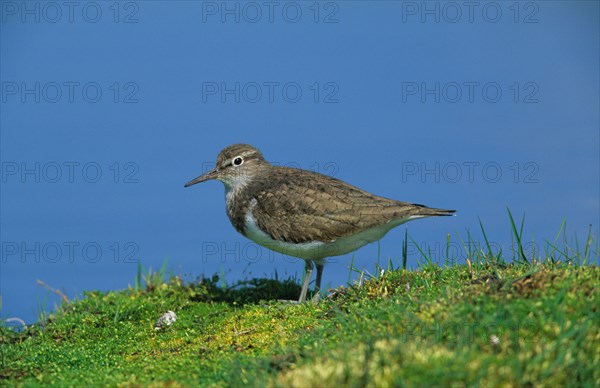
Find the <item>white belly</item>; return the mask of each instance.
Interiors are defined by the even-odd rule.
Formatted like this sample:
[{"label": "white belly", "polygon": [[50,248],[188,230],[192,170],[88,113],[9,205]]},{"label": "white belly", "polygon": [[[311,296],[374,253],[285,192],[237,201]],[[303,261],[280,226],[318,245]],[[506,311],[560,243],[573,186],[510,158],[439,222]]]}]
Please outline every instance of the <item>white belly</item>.
[{"label": "white belly", "polygon": [[266,233],[259,229],[254,218],[250,212],[249,212],[246,218],[245,229],[245,235],[255,242],[267,248],[286,255],[296,257],[307,260],[321,260],[327,257],[342,255],[353,251],[369,243],[377,241],[383,237],[393,228],[404,223],[417,218],[422,218],[422,216],[413,216],[395,220],[385,224],[365,230],[354,235],[345,237],[334,241],[325,242],[321,241],[314,241],[302,243],[291,243],[274,240]]}]

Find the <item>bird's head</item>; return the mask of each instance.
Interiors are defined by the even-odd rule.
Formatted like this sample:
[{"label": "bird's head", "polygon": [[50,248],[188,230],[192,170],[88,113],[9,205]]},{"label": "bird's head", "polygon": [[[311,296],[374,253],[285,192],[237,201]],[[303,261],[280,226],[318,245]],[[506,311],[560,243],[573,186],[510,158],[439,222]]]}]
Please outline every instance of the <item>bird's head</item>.
[{"label": "bird's head", "polygon": [[222,181],[228,189],[234,189],[246,185],[248,181],[256,177],[264,168],[270,166],[258,149],[248,144],[235,144],[227,147],[220,152],[217,159],[215,168],[200,176],[186,183],[186,187],[209,180],[214,179]]}]

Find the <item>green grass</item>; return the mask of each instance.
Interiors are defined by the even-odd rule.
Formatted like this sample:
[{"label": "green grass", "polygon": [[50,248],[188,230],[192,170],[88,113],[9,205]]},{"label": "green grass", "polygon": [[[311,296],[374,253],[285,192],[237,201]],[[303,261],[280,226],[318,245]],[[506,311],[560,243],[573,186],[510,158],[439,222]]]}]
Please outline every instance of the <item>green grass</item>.
[{"label": "green grass", "polygon": [[[512,221],[513,231],[518,237],[514,262],[507,265],[500,252],[493,253],[485,236],[484,250],[473,250],[466,265],[438,265],[426,257],[417,271],[386,269],[381,276],[367,276],[360,287],[338,288],[318,304],[287,305],[274,300],[296,298],[300,290],[296,280],[253,279],[227,287],[217,276],[185,285],[177,276],[162,282],[166,267],[157,272],[140,268],[135,286],[121,292],[87,292],[82,300],[63,304],[42,324],[34,325],[19,333],[0,327],[1,368],[0,384],[22,386],[75,386],[92,385],[147,386],[378,386],[467,385],[490,386],[600,386],[600,269],[595,263],[599,250],[588,236],[582,246],[559,246],[556,240],[551,242],[543,262],[524,255],[522,234]],[[173,325],[157,331],[152,327],[157,318],[170,309],[179,317]]]}]

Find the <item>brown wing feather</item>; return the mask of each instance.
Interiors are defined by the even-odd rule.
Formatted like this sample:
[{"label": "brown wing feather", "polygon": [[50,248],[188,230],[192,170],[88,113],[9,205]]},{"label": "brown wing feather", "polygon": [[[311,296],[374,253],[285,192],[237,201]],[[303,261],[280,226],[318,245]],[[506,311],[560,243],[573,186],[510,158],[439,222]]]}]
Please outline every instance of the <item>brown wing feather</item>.
[{"label": "brown wing feather", "polygon": [[257,179],[252,183],[258,186],[252,187],[257,201],[253,213],[258,226],[275,239],[295,243],[314,241],[332,241],[358,232],[365,229],[386,223],[392,220],[413,215],[444,215],[435,213],[431,209],[426,207],[375,196],[337,179],[308,171],[281,167],[271,167],[278,170],[274,174],[265,174],[271,180]]}]

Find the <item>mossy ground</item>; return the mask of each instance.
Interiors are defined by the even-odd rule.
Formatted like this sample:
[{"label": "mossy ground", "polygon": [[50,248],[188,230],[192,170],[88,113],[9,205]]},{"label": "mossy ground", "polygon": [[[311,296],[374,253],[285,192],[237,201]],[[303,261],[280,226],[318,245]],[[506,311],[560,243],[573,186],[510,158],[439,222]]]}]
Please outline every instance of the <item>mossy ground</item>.
[{"label": "mossy ground", "polygon": [[[275,302],[277,298],[292,299],[300,290],[295,281],[255,280],[234,288],[219,287],[217,278],[185,285],[177,279],[139,291],[133,289],[117,292],[88,292],[82,300],[63,306],[42,326],[31,327],[21,334],[1,328],[2,366],[0,376],[1,385],[33,386],[39,385],[82,386],[86,385],[215,386],[362,386],[473,385],[600,386],[600,316],[599,309],[600,269],[596,266],[577,266],[556,264],[482,265],[444,267],[427,265],[416,271],[389,271],[356,287],[338,289],[328,298],[315,305],[308,303],[298,305]],[[178,318],[174,324],[158,331],[153,328],[155,320],[168,310],[173,310]]]}]

